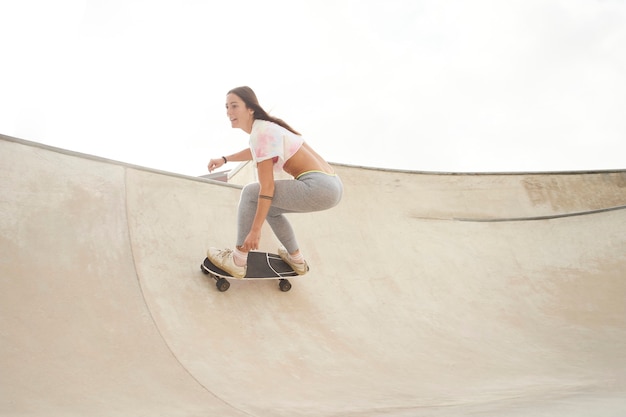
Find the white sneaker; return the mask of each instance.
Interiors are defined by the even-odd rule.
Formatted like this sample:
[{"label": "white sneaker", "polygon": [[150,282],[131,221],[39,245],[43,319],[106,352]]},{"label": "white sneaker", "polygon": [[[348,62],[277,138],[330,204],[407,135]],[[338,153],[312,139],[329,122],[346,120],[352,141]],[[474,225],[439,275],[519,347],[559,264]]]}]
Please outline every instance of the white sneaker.
[{"label": "white sneaker", "polygon": [[284,262],[286,262],[298,275],[302,275],[306,274],[309,270],[308,264],[304,261],[303,263],[296,263],[292,261],[290,256],[287,250],[283,247],[278,247],[278,254]]},{"label": "white sneaker", "polygon": [[207,257],[213,264],[231,275],[235,278],[243,278],[246,274],[247,266],[239,266],[235,264],[233,257],[233,251],[230,249],[219,249],[212,247],[207,251]]}]

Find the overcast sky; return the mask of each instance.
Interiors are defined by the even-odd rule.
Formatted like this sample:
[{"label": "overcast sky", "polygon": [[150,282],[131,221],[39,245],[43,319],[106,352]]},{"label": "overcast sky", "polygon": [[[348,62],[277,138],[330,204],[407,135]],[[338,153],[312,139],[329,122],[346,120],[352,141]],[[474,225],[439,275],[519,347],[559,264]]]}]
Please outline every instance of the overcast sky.
[{"label": "overcast sky", "polygon": [[205,175],[208,160],[247,147],[247,135],[230,127],[224,108],[226,91],[243,84],[254,88],[264,108],[297,128],[314,148],[332,162],[378,167],[424,171],[542,171],[626,168],[626,4],[624,0],[353,0],[242,0],[231,2],[191,0],[0,0],[0,133],[81,152],[188,175]]}]

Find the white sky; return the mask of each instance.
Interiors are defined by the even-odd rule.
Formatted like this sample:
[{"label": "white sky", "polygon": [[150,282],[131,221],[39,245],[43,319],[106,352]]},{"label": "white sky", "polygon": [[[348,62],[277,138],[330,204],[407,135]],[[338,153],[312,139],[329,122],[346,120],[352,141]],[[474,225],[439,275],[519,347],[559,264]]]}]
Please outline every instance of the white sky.
[{"label": "white sky", "polygon": [[303,133],[308,142],[330,161],[357,165],[426,171],[540,171],[626,168],[626,2],[622,0],[308,0],[242,0],[236,1],[166,0],[0,0],[0,133],[81,152],[188,175],[205,175],[207,160],[247,147],[247,136],[240,130],[232,130],[224,112],[225,94],[230,88],[246,84],[253,88],[265,108]]}]

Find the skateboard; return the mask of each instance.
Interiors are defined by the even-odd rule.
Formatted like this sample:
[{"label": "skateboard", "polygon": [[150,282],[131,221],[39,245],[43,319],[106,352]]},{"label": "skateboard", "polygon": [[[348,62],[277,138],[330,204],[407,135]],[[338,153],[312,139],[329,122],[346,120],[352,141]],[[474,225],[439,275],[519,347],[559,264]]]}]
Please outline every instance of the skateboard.
[{"label": "skateboard", "polygon": [[[287,278],[294,278],[299,276],[287,263],[282,260],[278,254],[257,251],[248,253],[248,262],[246,274],[241,280],[250,280],[277,279],[279,282],[279,289],[284,292],[291,290],[291,284]],[[217,289],[221,292],[227,291],[231,285],[227,278],[239,279],[229,274],[216,266],[206,257],[201,265],[201,271],[215,280]]]}]

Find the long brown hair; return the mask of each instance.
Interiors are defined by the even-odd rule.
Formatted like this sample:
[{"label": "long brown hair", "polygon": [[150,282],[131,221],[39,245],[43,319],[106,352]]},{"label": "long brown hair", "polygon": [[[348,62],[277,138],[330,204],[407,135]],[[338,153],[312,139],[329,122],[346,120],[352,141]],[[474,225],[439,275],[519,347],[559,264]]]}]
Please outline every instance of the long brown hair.
[{"label": "long brown hair", "polygon": [[247,86],[242,86],[231,89],[227,94],[234,94],[243,100],[247,107],[254,110],[253,118],[272,122],[277,124],[297,135],[302,135],[281,119],[269,115],[261,106],[253,90]]}]

